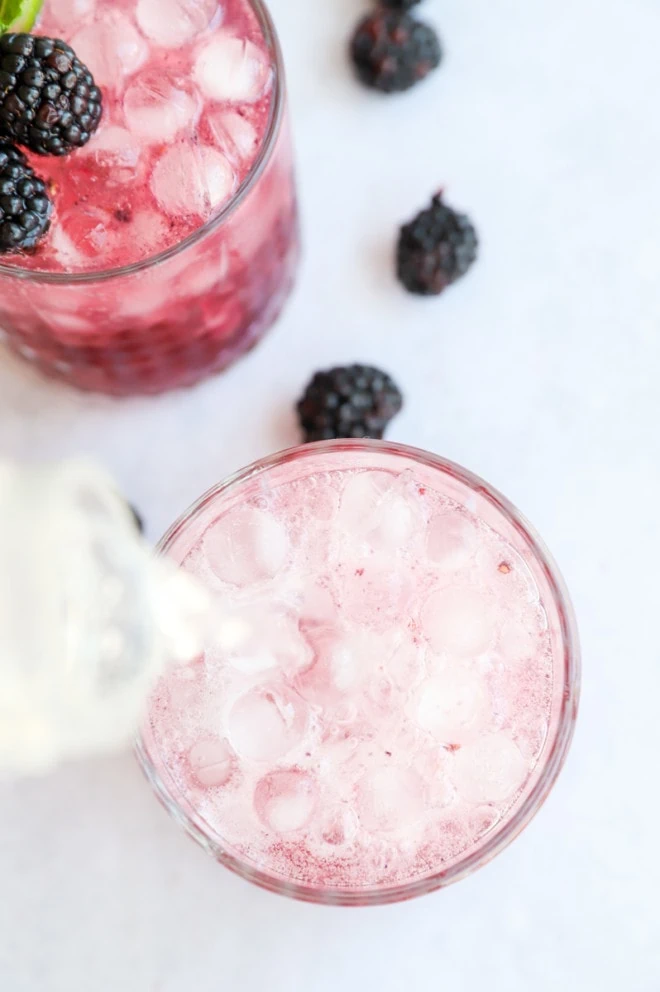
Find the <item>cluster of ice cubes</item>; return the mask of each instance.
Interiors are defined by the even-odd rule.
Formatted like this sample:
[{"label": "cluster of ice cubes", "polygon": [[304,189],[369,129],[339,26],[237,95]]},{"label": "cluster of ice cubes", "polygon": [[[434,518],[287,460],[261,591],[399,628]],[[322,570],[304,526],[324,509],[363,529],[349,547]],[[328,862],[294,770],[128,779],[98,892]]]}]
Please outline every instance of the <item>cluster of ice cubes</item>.
[{"label": "cluster of ice cubes", "polygon": [[[345,471],[319,486],[303,479],[313,497],[306,503],[299,485],[282,485],[272,499],[242,500],[211,524],[185,564],[217,592],[223,630],[190,677],[204,680],[204,716],[171,693],[167,717],[154,723],[165,762],[170,751],[189,755],[179,771],[185,784],[198,789],[196,802],[225,843],[285,873],[291,852],[305,852],[310,882],[326,879],[348,884],[380,878],[400,879],[420,870],[421,853],[440,864],[498,822],[525,783],[538,756],[515,721],[519,652],[538,662],[539,722],[548,724],[547,699],[540,687],[552,667],[547,632],[521,592],[529,582],[523,561],[504,539],[444,495],[419,489],[408,473]],[[492,677],[496,672],[509,702],[503,715],[495,702]],[[390,594],[400,573],[407,576],[405,601]],[[523,630],[510,665],[507,650],[517,628]],[[199,724],[213,740],[199,739]]]},{"label": "cluster of ice cubes", "polygon": [[[75,163],[93,160],[99,171],[98,191],[117,188],[100,206],[103,227],[117,226],[112,203],[123,196],[134,205],[133,222],[145,203],[162,215],[164,223],[158,227],[137,223],[136,235],[130,239],[139,258],[167,246],[171,220],[176,221],[175,241],[196,228],[231,198],[254,161],[268,116],[262,101],[271,87],[273,72],[270,53],[258,43],[256,20],[251,30],[256,38],[238,36],[245,22],[234,23],[233,11],[242,7],[238,0],[231,4],[210,0],[50,0],[44,13],[44,31],[68,39],[82,60],[88,64],[104,94],[104,117],[97,135],[77,154]],[[53,227],[62,226],[64,237],[53,244],[61,265],[72,271],[90,268],[85,248],[77,254],[77,244],[86,240],[88,223],[72,211],[57,217]],[[112,254],[115,246],[106,243],[96,246],[97,258]],[[72,184],[77,182],[75,167],[67,171]],[[83,170],[79,182],[89,184],[89,173]]]}]

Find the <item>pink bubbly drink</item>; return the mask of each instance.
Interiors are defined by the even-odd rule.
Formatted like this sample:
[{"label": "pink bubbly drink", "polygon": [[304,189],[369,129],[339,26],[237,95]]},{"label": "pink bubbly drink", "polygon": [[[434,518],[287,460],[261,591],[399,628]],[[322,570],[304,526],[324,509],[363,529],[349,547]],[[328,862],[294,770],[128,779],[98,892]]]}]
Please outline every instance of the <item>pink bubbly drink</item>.
[{"label": "pink bubbly drink", "polygon": [[570,608],[553,563],[530,529],[511,506],[482,482],[455,466],[422,452],[382,443],[342,442],[307,446],[267,460],[206,495],[166,536],[161,548],[217,595],[219,632],[202,657],[168,671],[156,686],[139,750],[144,767],[166,805],[219,860],[262,886],[310,900],[349,903],[392,901],[447,884],[488,860],[522,828],[546,796],[568,748],[577,702],[577,647]]},{"label": "pink bubbly drink", "polygon": [[43,369],[82,388],[117,394],[150,393],[188,384],[222,368],[254,344],[276,318],[291,287],[297,259],[297,230],[289,135],[285,119],[282,65],[274,32],[261,0],[45,0],[35,32],[67,41],[91,71],[104,96],[102,124],[86,146],[63,158],[30,155],[32,168],[49,183],[54,209],[51,229],[32,254],[6,255],[0,259],[0,323],[12,347]]}]

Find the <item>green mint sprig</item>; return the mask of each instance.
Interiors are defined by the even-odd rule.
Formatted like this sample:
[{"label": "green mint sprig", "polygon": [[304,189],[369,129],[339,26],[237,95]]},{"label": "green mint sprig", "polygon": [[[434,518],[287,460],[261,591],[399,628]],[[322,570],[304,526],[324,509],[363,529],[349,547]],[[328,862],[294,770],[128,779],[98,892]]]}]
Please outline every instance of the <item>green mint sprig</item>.
[{"label": "green mint sprig", "polygon": [[43,0],[0,0],[0,33],[4,33],[10,30],[20,32],[29,32],[34,25],[42,5]]}]

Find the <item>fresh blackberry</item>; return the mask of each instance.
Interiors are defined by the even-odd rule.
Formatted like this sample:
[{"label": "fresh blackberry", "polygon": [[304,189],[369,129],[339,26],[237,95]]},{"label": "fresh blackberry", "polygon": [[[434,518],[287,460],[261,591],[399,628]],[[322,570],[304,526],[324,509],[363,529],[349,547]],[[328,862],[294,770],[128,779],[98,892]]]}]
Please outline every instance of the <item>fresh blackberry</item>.
[{"label": "fresh blackberry", "polygon": [[23,153],[8,142],[0,139],[0,253],[4,253],[33,248],[37,242],[49,227],[52,208],[45,184],[34,172]]},{"label": "fresh blackberry", "polygon": [[44,155],[64,155],[85,144],[96,130],[102,114],[102,98],[90,72],[67,44],[60,40],[26,34],[10,34],[0,36],[0,131],[18,143]]},{"label": "fresh blackberry", "polygon": [[401,10],[381,10],[366,17],[358,24],[351,43],[351,55],[358,77],[365,85],[387,93],[407,90],[425,77],[440,64],[442,53],[440,43],[434,29]]},{"label": "fresh blackberry", "polygon": [[307,442],[340,438],[381,438],[389,422],[401,409],[403,402],[402,394],[390,376],[376,368],[357,364],[345,367],[338,367],[314,374],[297,406],[300,422]]},{"label": "fresh blackberry", "polygon": [[477,256],[478,238],[475,229],[467,216],[456,212],[442,202],[442,194],[437,194],[433,199],[430,207],[419,213],[412,221],[401,228],[397,250],[397,273],[399,279],[409,292],[422,295],[436,295],[467,272]]}]

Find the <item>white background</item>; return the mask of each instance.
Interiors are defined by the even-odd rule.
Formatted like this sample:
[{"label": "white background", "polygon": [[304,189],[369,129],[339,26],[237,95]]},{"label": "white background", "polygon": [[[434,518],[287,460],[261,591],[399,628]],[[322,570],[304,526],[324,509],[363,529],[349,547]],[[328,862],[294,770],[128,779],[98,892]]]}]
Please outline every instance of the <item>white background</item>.
[{"label": "white background", "polygon": [[[428,0],[418,11],[436,22],[446,43],[446,62],[433,78],[405,97],[381,98],[354,84],[344,58],[345,43],[362,5],[358,0],[272,0],[290,74],[306,251],[296,295],[276,329],[256,351],[221,377],[187,393],[119,403],[79,395],[44,381],[7,356],[0,362],[0,453],[36,458],[98,452],[145,515],[153,539],[202,491],[232,469],[297,440],[292,404],[313,369],[354,359],[377,362],[398,377],[408,400],[389,436],[441,452],[485,476],[530,516],[556,555],[573,595],[582,633],[585,669],[583,704],[572,754],[551,799],[522,837],[490,866],[451,889],[408,904],[372,910],[322,909],[294,903],[259,891],[216,866],[171,824],[151,795],[130,755],[67,768],[49,778],[0,788],[0,989],[5,992],[353,992],[367,988],[383,992],[556,992],[656,992],[660,987],[659,735],[660,715],[659,581],[660,535],[660,7],[656,0]],[[470,274],[440,299],[423,300],[403,294],[392,276],[394,231],[442,185],[449,201],[471,212],[482,236],[481,258]]]}]

